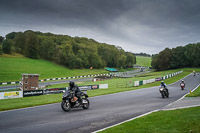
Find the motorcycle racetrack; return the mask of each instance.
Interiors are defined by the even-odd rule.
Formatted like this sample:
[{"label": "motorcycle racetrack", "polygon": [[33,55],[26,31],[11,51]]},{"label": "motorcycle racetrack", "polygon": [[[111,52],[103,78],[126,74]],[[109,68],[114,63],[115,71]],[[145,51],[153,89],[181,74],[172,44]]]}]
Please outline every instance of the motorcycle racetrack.
[{"label": "motorcycle racetrack", "polygon": [[170,85],[168,85],[169,93],[169,98],[162,98],[160,93],[158,87],[154,87],[135,90],[100,96],[89,98],[90,102],[90,108],[85,110],[81,108],[73,109],[69,112],[64,112],[61,108],[60,103],[46,105],[28,108],[8,111],[0,112],[0,133],[26,133],[24,132],[32,133],[68,133],[66,132],[75,133],[86,133],[95,131],[118,123],[126,120],[154,110],[161,109],[173,102],[177,100],[183,96],[191,90],[197,87],[200,83],[200,75],[196,75],[195,78],[192,74],[184,78],[186,85],[185,89],[181,91],[180,85],[180,81]]}]

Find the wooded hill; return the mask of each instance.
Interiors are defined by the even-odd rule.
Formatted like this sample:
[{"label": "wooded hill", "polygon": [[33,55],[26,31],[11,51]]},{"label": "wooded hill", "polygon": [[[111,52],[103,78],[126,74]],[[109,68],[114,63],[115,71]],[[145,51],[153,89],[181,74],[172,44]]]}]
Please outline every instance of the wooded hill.
[{"label": "wooded hill", "polygon": [[152,67],[157,70],[163,70],[179,68],[188,67],[200,67],[200,43],[192,43],[194,44],[189,44],[183,47],[181,46],[175,47],[177,48],[171,48],[173,49],[166,48],[158,54],[152,56]]},{"label": "wooded hill", "polygon": [[113,45],[109,45],[104,43],[100,43],[92,39],[81,37],[71,37],[67,35],[57,35],[50,33],[46,33],[36,32],[30,30],[23,32],[14,32],[7,34],[5,39],[0,36],[0,54],[5,53],[10,54],[8,53],[16,52],[22,54],[27,57],[34,59],[38,59],[39,58],[54,62],[58,64],[63,65],[70,68],[91,68],[89,67],[98,68],[102,68],[106,66],[108,67],[123,68],[128,67],[126,66],[131,66],[136,63],[136,58],[133,53],[126,52],[120,47]]}]

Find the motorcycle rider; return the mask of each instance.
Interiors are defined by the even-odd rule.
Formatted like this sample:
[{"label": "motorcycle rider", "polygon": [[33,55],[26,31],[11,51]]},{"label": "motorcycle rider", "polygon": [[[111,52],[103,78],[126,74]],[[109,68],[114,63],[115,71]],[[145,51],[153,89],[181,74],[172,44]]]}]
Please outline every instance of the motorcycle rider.
[{"label": "motorcycle rider", "polygon": [[193,72],[194,76],[196,76],[196,72],[194,70]]},{"label": "motorcycle rider", "polygon": [[78,86],[76,85],[75,84],[73,81],[70,81],[69,84],[69,90],[74,92],[76,97],[77,97],[79,102],[81,101],[81,93],[82,93]]},{"label": "motorcycle rider", "polygon": [[184,84],[185,87],[185,83],[184,80],[181,80],[180,85],[181,87],[181,84]]},{"label": "motorcycle rider", "polygon": [[161,81],[160,87],[164,86],[163,87],[167,90],[168,93],[167,85],[163,82],[165,81]]},{"label": "motorcycle rider", "polygon": [[181,83],[185,84],[184,80],[183,79],[180,83],[181,85]]}]

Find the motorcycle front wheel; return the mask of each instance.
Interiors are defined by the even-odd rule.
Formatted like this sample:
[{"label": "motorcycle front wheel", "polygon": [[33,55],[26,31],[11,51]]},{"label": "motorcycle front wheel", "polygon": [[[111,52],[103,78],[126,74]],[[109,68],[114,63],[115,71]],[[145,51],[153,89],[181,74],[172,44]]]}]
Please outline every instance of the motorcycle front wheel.
[{"label": "motorcycle front wheel", "polygon": [[164,92],[161,92],[161,93],[162,98],[166,97],[165,96]]},{"label": "motorcycle front wheel", "polygon": [[83,107],[82,105],[83,109],[88,109],[90,105],[90,103],[88,99],[82,99],[85,100],[86,103],[83,103]]},{"label": "motorcycle front wheel", "polygon": [[64,99],[61,104],[61,107],[64,111],[69,112],[71,110],[71,106],[69,102],[66,102]]},{"label": "motorcycle front wheel", "polygon": [[166,95],[167,99],[169,97],[169,93],[167,93]]}]

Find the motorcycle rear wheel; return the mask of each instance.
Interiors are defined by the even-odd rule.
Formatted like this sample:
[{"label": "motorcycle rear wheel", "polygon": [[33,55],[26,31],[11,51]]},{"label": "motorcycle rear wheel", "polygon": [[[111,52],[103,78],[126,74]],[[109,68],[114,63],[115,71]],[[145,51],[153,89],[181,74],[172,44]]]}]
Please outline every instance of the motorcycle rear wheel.
[{"label": "motorcycle rear wheel", "polygon": [[163,99],[165,96],[164,92],[160,92]]},{"label": "motorcycle rear wheel", "polygon": [[63,100],[61,104],[61,108],[66,112],[69,112],[71,110],[71,106],[70,103]]}]

